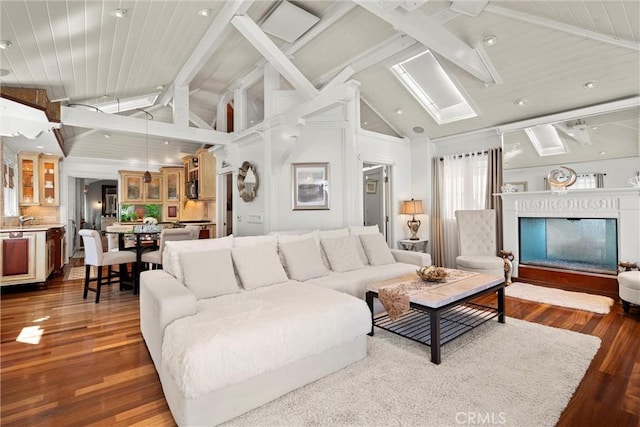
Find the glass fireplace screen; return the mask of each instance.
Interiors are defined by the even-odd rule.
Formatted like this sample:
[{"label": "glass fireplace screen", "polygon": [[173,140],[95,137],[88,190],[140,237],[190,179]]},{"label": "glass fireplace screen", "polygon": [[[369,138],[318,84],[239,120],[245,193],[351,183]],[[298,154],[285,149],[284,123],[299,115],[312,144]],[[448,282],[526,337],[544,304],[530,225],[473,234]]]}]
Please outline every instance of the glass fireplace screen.
[{"label": "glass fireplace screen", "polygon": [[519,233],[520,265],[532,265],[606,274],[617,274],[617,219],[571,218],[532,218],[520,217],[519,222]]}]

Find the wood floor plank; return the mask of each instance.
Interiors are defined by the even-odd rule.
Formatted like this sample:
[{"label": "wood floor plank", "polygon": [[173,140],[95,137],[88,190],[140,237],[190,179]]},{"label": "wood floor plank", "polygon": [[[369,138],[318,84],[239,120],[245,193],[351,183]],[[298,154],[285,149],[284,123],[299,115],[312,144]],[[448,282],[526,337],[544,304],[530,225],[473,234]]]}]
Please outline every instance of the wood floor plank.
[{"label": "wood floor plank", "polygon": [[[87,300],[82,299],[82,280],[64,281],[60,275],[43,286],[27,286],[1,289],[0,310],[0,422],[1,426],[175,426],[164,398],[158,377],[139,330],[139,300],[131,291],[120,291],[117,285],[104,289],[100,304],[95,304],[90,294]],[[507,297],[507,316],[597,336],[602,339],[602,344],[585,376],[559,421],[558,426],[577,426],[614,425],[623,427],[640,425],[640,308],[625,314],[617,303],[609,314],[603,315],[540,304]],[[39,326],[44,331],[37,345],[15,341],[23,327]],[[82,265],[82,260],[73,259],[73,265]]]}]

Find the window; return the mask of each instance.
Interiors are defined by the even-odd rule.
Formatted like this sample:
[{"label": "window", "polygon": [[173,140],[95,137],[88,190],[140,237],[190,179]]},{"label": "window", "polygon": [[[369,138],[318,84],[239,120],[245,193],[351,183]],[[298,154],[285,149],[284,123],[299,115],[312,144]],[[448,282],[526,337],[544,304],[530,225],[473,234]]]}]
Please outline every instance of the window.
[{"label": "window", "polygon": [[392,66],[391,70],[394,74],[434,119],[438,124],[442,124],[475,117],[477,114],[430,50],[427,50],[406,60]]}]

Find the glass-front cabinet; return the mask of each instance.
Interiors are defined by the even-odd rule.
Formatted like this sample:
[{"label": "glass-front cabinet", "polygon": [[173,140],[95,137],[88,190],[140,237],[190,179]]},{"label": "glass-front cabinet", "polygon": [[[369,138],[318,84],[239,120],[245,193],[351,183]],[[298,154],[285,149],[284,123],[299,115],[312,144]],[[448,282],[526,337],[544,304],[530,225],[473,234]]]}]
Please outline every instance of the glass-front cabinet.
[{"label": "glass-front cabinet", "polygon": [[40,154],[33,152],[18,152],[19,186],[18,202],[22,206],[28,206],[39,205],[39,158]]},{"label": "glass-front cabinet", "polygon": [[143,194],[143,172],[134,172],[120,171],[121,180],[120,181],[121,192],[120,199],[121,203],[126,204],[144,203]]},{"label": "glass-front cabinet", "polygon": [[158,202],[162,202],[163,200],[162,188],[163,178],[162,174],[158,173],[152,173],[151,182],[144,184],[145,193],[144,194],[144,201],[148,203]]},{"label": "glass-front cabinet", "polygon": [[143,183],[143,176],[144,172],[136,171],[119,171],[120,177],[120,203],[125,204],[160,203],[164,202],[163,183],[164,179],[162,173],[151,173],[151,182],[147,183]]},{"label": "glass-front cabinet", "polygon": [[45,155],[40,158],[40,206],[59,206],[59,157]]},{"label": "glass-front cabinet", "polygon": [[164,167],[160,169],[164,179],[164,188],[165,192],[164,197],[164,202],[179,202],[184,185],[183,170],[181,167]]}]

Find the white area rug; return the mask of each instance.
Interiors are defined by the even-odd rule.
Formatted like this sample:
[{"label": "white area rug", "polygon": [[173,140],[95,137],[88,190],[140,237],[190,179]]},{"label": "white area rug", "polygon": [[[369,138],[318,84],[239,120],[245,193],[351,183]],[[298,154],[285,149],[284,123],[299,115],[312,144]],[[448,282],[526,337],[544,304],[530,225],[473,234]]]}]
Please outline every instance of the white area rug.
[{"label": "white area rug", "polygon": [[607,297],[585,293],[577,292],[572,292],[559,289],[545,287],[516,282],[506,288],[506,296],[558,306],[594,312],[600,314],[607,314],[614,303],[613,299]]},{"label": "white area rug", "polygon": [[430,348],[376,328],[374,337],[368,339],[368,357],[340,371],[297,390],[231,421],[226,425],[249,426],[336,426],[385,426],[396,425],[419,426],[451,426],[475,424],[496,424],[512,426],[554,426],[568,403],[601,343],[600,338],[508,318],[506,325],[491,321],[443,346],[442,365],[434,365],[429,360]]}]

